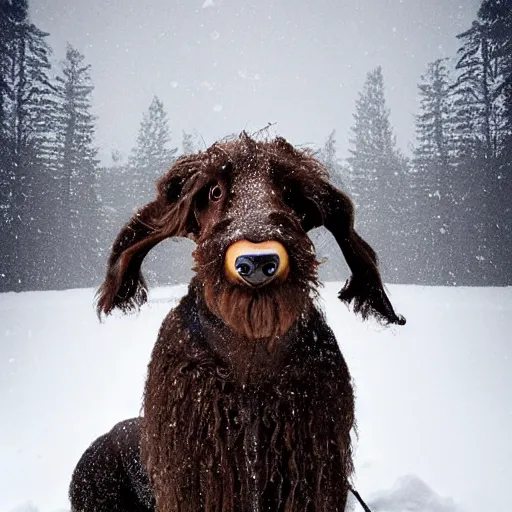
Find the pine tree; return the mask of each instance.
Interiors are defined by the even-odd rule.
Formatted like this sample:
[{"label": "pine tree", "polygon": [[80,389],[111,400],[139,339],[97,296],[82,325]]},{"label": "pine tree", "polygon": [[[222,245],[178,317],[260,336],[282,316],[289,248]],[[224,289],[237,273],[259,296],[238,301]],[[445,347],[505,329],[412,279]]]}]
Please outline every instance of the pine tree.
[{"label": "pine tree", "polygon": [[478,14],[479,19],[487,26],[487,33],[491,43],[490,53],[492,58],[498,60],[500,71],[499,83],[497,87],[497,93],[500,95],[503,102],[504,124],[503,123],[504,135],[503,140],[506,147],[507,155],[512,158],[512,0],[484,0],[481,5]]},{"label": "pine tree", "polygon": [[391,130],[389,120],[389,112],[385,106],[384,87],[382,69],[378,67],[367,75],[367,79],[356,103],[356,111],[354,115],[353,137],[350,141],[354,148],[349,151],[351,155],[348,159],[351,170],[353,192],[358,204],[364,205],[365,210],[374,214],[376,209],[377,191],[381,188],[380,183],[383,179],[383,173],[395,158],[395,142]]},{"label": "pine tree", "polygon": [[405,253],[402,249],[407,239],[407,228],[405,223],[408,217],[406,209],[410,175],[407,161],[398,149],[389,120],[389,112],[385,103],[383,70],[379,67],[368,73],[366,81],[357,101],[354,119],[351,155],[348,159],[351,174],[350,189],[358,210],[358,225],[361,232],[382,256],[384,262],[389,262],[383,269],[385,278],[395,281],[405,279],[404,274],[400,275],[400,263]]},{"label": "pine tree", "polygon": [[197,132],[190,133],[183,130],[182,133],[182,143],[183,155],[187,155],[197,153],[200,149],[201,146]]},{"label": "pine tree", "polygon": [[134,194],[133,201],[134,206],[144,204],[153,198],[156,180],[174,163],[177,149],[168,147],[171,139],[167,116],[162,102],[155,96],[150,104],[148,112],[144,114],[138,134],[136,146],[132,152],[128,165],[132,183],[132,189]]},{"label": "pine tree", "polygon": [[[47,234],[54,237],[57,231],[61,241],[59,254],[56,255],[57,268],[54,278],[62,277],[63,281],[57,286],[91,286],[98,270],[99,205],[95,187],[98,162],[96,149],[93,144],[94,134],[94,117],[91,113],[91,96],[93,89],[90,76],[90,65],[84,65],[84,56],[69,44],[61,72],[57,79],[57,91],[59,103],[56,115],[56,136],[54,150],[56,167],[55,182],[55,211],[60,222],[52,225],[52,231]],[[62,268],[69,268],[67,273],[62,272]]]},{"label": "pine tree", "polygon": [[43,208],[44,197],[39,194],[39,186],[42,176],[47,170],[47,153],[51,138],[50,128],[54,93],[49,77],[50,67],[50,49],[45,40],[47,35],[30,22],[28,15],[28,4],[25,0],[1,1],[1,26],[0,45],[1,49],[0,64],[0,124],[2,149],[0,187],[0,198],[3,214],[1,218],[1,233],[3,244],[0,266],[0,276],[6,276],[0,283],[10,289],[28,289],[37,279],[37,265],[32,253],[36,253],[39,237],[37,227],[38,218]]},{"label": "pine tree", "polygon": [[451,81],[446,64],[447,59],[438,59],[428,65],[426,74],[422,76],[422,83],[418,86],[420,98],[420,114],[416,116],[416,133],[417,141],[414,151],[414,164],[417,169],[423,169],[433,165],[447,166],[451,164],[454,156],[453,137],[453,125]]},{"label": "pine tree", "polygon": [[10,262],[14,252],[14,239],[11,229],[12,200],[11,195],[12,182],[11,178],[12,170],[12,161],[9,122],[9,104],[12,99],[11,91],[8,84],[8,80],[13,58],[12,49],[14,38],[14,31],[16,16],[11,3],[7,0],[0,0],[0,238],[2,242],[0,246],[0,264],[0,291],[9,289],[12,277]]},{"label": "pine tree", "polygon": [[5,142],[5,146],[1,146],[3,150],[0,154],[1,159],[0,162],[3,162],[5,158],[5,150],[8,131],[8,102],[13,98],[8,83],[8,78],[13,62],[13,53],[12,51],[15,38],[15,26],[19,18],[24,19],[27,15],[27,5],[25,1],[19,5],[6,0],[0,0],[0,138],[0,143]]},{"label": "pine tree", "polygon": [[508,99],[508,86],[511,82],[510,53],[512,33],[509,29],[511,25],[510,1],[496,0],[492,2],[484,1],[471,28],[457,37],[462,41],[457,67],[459,74],[453,88],[458,98],[455,103],[456,119],[455,129],[458,159],[456,189],[454,196],[458,212],[457,224],[460,230],[459,243],[460,249],[455,265],[459,272],[458,283],[475,284],[503,284],[512,281],[512,273],[510,269],[512,218],[510,199],[512,192],[511,168],[507,156],[511,142],[507,111]]},{"label": "pine tree", "polygon": [[[494,158],[499,154],[500,148],[501,115],[498,90],[499,86],[500,64],[499,59],[492,54],[488,26],[476,20],[470,29],[456,36],[464,42],[458,52],[459,56],[457,67],[459,74],[453,87],[458,98],[455,104],[459,111],[459,121],[455,132],[459,149],[459,159],[464,160],[468,158],[484,158],[488,160]],[[468,156],[468,148],[472,149]]]},{"label": "pine tree", "polygon": [[322,163],[327,167],[331,181],[334,185],[343,190],[347,188],[345,182],[347,178],[348,172],[337,155],[336,144],[336,130],[333,130],[328,136],[324,145],[319,151],[317,156]]},{"label": "pine tree", "polygon": [[453,284],[455,274],[452,266],[448,263],[441,266],[440,262],[454,262],[457,245],[460,241],[457,226],[459,222],[456,185],[457,181],[456,170],[456,149],[454,139],[454,116],[452,82],[446,65],[447,59],[441,59],[429,64],[419,86],[420,112],[416,117],[416,145],[414,149],[414,159],[416,216],[415,220],[418,246],[416,247],[419,281],[433,284]]},{"label": "pine tree", "polygon": [[36,154],[40,160],[45,153],[50,136],[48,127],[53,103],[54,92],[49,74],[51,68],[50,61],[51,50],[44,39],[49,35],[30,23],[27,12],[23,21],[14,24],[14,36],[11,46],[11,68],[7,78],[7,86],[11,100],[8,107],[10,131],[13,146],[14,164],[17,168],[22,168],[32,163],[31,157]]},{"label": "pine tree", "polygon": [[512,267],[510,263],[512,259],[512,203],[510,199],[512,195],[512,0],[484,0],[478,12],[479,23],[485,24],[490,44],[490,56],[498,63],[496,92],[497,96],[496,101],[501,107],[502,123],[498,138],[501,146],[497,160],[490,165],[487,174],[493,179],[487,180],[486,189],[491,200],[485,205],[488,216],[487,229],[491,244],[493,248],[491,261],[496,284],[512,284]]},{"label": "pine tree", "polygon": [[14,60],[14,54],[13,50],[15,38],[16,23],[19,17],[27,17],[26,6],[18,6],[6,0],[0,0],[0,208],[0,226],[6,230],[8,221],[10,202],[10,175],[12,167],[10,121],[10,107],[13,97],[13,92],[9,83],[9,78]]}]

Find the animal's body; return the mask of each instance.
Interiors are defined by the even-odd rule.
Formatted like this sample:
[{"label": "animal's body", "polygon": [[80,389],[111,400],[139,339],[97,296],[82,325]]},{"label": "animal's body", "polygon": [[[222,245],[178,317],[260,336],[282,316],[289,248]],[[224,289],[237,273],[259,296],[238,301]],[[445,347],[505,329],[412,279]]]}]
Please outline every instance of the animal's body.
[{"label": "animal's body", "polygon": [[118,423],[107,433],[95,440],[83,454],[74,471],[69,493],[73,511],[122,512],[154,512],[154,496],[144,467],[140,459],[140,418],[133,418]]},{"label": "animal's body", "polygon": [[[353,227],[353,205],[347,196],[329,184],[324,167],[309,153],[294,148],[283,139],[257,143],[244,133],[238,140],[216,144],[203,153],[182,158],[159,182],[157,199],[139,211],[122,230],[113,246],[106,279],[99,292],[98,311],[108,313],[115,307],[126,310],[141,304],[147,298],[139,267],[150,248],[169,236],[188,236],[197,242],[195,275],[183,300],[164,320],[150,360],[144,398],[144,416],[140,421],[140,440],[132,435],[136,453],[140,442],[140,465],[146,472],[158,512],[271,512],[344,511],[352,468],[350,433],[354,425],[354,395],[349,371],[334,336],[316,303],[317,263],[307,231],[322,224],[333,233],[353,274],[339,296],[365,317],[372,314],[387,322],[403,324],[403,318],[395,314],[382,286],[374,251],[358,236]],[[70,493],[73,511],[142,510],[138,508],[101,508],[97,497],[83,482],[108,476],[101,465],[80,462],[73,478]]]}]

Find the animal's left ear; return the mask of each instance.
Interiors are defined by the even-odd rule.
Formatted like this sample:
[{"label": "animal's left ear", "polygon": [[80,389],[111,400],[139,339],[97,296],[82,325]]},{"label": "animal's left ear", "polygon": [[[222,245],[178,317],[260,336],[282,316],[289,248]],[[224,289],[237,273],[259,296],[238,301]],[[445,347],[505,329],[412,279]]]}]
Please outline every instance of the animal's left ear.
[{"label": "animal's left ear", "polygon": [[361,238],[354,228],[354,206],[349,197],[325,180],[321,178],[320,183],[313,184],[314,192],[313,200],[320,212],[322,224],[332,233],[341,249],[352,274],[339,294],[339,299],[349,304],[353,302],[355,312],[360,312],[364,319],[371,315],[392,324],[404,325],[406,321],[404,317],[396,314],[385,292],[378,266],[377,255],[370,245]]},{"label": "animal's left ear", "polygon": [[158,183],[156,199],[140,209],[123,227],[114,241],[108,261],[106,279],[97,291],[97,310],[99,315],[108,314],[115,308],[127,311],[137,308],[147,301],[147,287],[141,272],[142,262],[150,250],[164,239],[177,236],[194,238],[194,219],[191,213],[193,199],[197,184],[197,176],[180,174],[180,167],[177,163]]}]

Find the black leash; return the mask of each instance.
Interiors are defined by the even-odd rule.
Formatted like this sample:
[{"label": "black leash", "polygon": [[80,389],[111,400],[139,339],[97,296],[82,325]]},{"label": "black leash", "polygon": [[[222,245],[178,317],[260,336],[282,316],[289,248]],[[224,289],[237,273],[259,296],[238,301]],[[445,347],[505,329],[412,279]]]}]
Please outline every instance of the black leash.
[{"label": "black leash", "polygon": [[361,506],[364,510],[366,512],[371,512],[370,508],[369,508],[363,500],[360,495],[354,488],[350,487],[349,488],[349,489],[358,501]]}]

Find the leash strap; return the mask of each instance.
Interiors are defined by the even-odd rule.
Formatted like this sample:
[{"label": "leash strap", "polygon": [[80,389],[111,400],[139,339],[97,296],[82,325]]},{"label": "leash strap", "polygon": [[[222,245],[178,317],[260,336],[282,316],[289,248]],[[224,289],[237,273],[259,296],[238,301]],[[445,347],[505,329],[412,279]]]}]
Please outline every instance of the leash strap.
[{"label": "leash strap", "polygon": [[363,500],[360,495],[354,488],[350,487],[349,488],[349,489],[358,501],[361,506],[364,510],[366,512],[371,512],[370,508],[369,508]]}]

